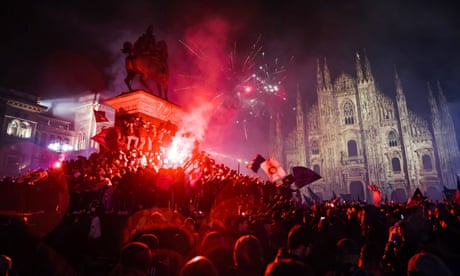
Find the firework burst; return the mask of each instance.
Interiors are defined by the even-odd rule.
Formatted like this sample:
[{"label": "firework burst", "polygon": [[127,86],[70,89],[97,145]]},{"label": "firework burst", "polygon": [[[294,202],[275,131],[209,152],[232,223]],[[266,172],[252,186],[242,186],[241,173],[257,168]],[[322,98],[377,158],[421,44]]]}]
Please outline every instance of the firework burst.
[{"label": "firework burst", "polygon": [[[235,41],[227,55],[226,59],[221,64],[222,68],[217,68],[220,72],[222,76],[221,84],[215,92],[214,99],[218,108],[236,110],[240,121],[253,117],[263,117],[273,115],[279,105],[280,100],[284,102],[288,96],[283,86],[287,76],[288,68],[289,64],[294,60],[292,56],[286,65],[281,63],[279,58],[269,58],[264,51],[262,44],[261,34],[249,48],[249,50],[239,50]],[[181,40],[180,42],[185,48],[188,51],[199,60],[207,60],[209,58],[205,50],[197,48],[197,44],[190,42],[185,42]],[[198,76],[182,75],[190,81],[204,80],[205,76]],[[200,86],[195,81],[195,84],[177,90],[195,89]]]},{"label": "firework burst", "polygon": [[229,64],[228,71],[226,75],[230,80],[229,92],[231,96],[236,96],[239,100],[241,109],[245,115],[256,117],[271,115],[275,112],[274,102],[279,103],[280,100],[286,100],[287,95],[283,85],[287,75],[287,70],[288,64],[292,62],[293,58],[292,56],[287,65],[281,64],[279,59],[276,57],[272,59],[268,58],[263,50],[261,43],[261,36],[259,36],[253,44],[247,55],[239,55],[244,58],[239,60],[237,51],[236,42],[229,56]]}]

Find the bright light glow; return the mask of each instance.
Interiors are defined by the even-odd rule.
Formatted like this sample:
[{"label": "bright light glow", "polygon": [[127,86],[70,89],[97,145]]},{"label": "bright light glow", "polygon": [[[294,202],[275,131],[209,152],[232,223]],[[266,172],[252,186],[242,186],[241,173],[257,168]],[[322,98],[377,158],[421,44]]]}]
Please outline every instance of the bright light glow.
[{"label": "bright light glow", "polygon": [[168,160],[168,165],[171,167],[176,167],[180,166],[186,162],[186,161],[192,157],[192,152],[194,145],[194,138],[189,135],[182,135],[179,133],[174,137],[171,145],[167,151],[166,157],[164,161]]},{"label": "bright light glow", "polygon": [[62,164],[60,161],[56,161],[53,165],[53,168],[57,169],[61,168]]},{"label": "bright light glow", "polygon": [[58,143],[59,142],[55,142],[48,145],[48,149],[49,149],[56,152],[65,152],[72,151],[73,149],[73,147],[71,145]]},{"label": "bright light glow", "polygon": [[246,93],[250,93],[252,90],[253,89],[249,86],[245,86],[244,90],[245,90]]}]

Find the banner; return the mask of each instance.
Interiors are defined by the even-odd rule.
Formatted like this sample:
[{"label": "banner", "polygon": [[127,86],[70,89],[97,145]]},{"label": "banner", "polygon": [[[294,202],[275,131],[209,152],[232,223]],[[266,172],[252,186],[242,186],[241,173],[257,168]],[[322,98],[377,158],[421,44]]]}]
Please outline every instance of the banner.
[{"label": "banner", "polygon": [[107,122],[109,121],[105,114],[105,111],[98,111],[94,110],[94,114],[96,122],[98,123],[103,122]]},{"label": "banner", "polygon": [[281,179],[286,176],[286,172],[285,171],[281,166],[278,161],[271,157],[260,165],[260,166],[271,180],[273,182],[274,182]]},{"label": "banner", "polygon": [[109,128],[104,128],[98,133],[94,136],[90,138],[97,142],[102,147],[106,150],[113,151],[118,151],[120,147],[119,140],[118,140],[120,135],[119,132],[118,128],[114,127],[107,127]]}]

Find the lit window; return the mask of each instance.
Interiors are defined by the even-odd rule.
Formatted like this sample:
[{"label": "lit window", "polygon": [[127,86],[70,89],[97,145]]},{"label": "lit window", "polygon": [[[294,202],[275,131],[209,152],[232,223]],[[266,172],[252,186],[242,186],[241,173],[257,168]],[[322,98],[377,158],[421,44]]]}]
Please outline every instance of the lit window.
[{"label": "lit window", "polygon": [[19,125],[19,121],[17,120],[13,120],[8,124],[7,133],[7,134],[12,136],[16,136],[18,135]]},{"label": "lit window", "polygon": [[21,125],[19,133],[18,137],[19,136],[21,138],[30,138],[32,134],[32,126],[27,122],[22,122]]},{"label": "lit window", "polygon": [[8,124],[7,131],[7,135],[14,136],[21,138],[30,138],[32,135],[32,127],[29,122],[24,121],[20,121],[16,119],[14,119]]}]

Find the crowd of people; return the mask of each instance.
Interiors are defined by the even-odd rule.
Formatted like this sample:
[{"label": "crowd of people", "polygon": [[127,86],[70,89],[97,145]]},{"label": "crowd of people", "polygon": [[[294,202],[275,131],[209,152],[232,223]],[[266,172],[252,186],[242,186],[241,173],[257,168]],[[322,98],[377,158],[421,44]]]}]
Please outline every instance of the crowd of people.
[{"label": "crowd of people", "polygon": [[454,201],[433,202],[425,198],[411,205],[384,201],[378,206],[359,201],[348,201],[338,198],[318,202],[299,200],[289,188],[243,174],[215,161],[205,152],[196,151],[191,159],[179,167],[157,167],[157,163],[145,162],[153,152],[132,149],[119,151],[105,151],[63,162],[60,167],[33,171],[19,178],[7,177],[0,182],[2,210],[16,209],[22,211],[14,214],[2,214],[0,240],[0,272],[9,271],[10,275],[257,275],[432,275],[460,275],[460,251],[455,242],[460,236],[460,206]]}]

